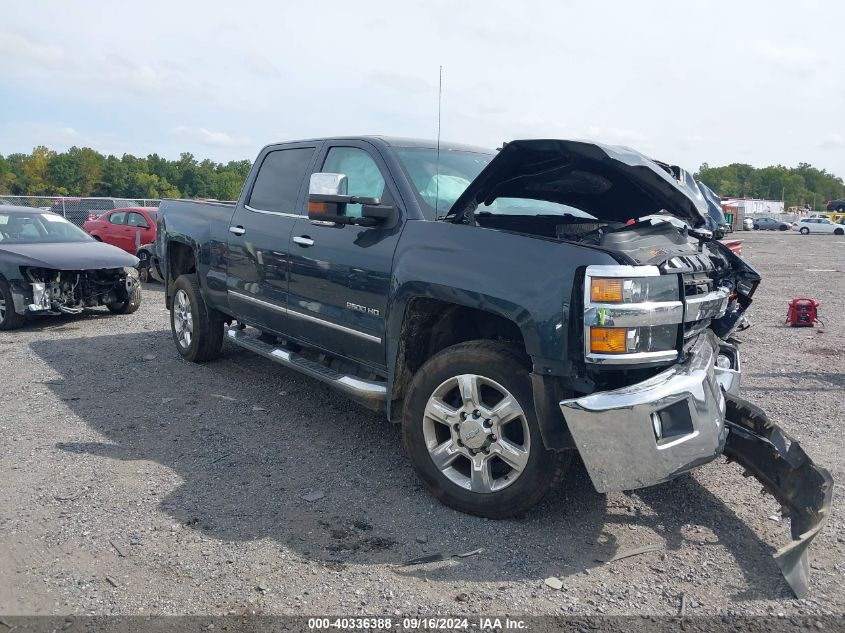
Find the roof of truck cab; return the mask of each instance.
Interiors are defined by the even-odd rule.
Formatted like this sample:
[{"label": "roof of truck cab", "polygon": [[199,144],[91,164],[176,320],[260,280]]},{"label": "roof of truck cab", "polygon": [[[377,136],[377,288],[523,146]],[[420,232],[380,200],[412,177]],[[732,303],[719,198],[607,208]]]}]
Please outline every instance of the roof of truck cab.
[{"label": "roof of truck cab", "polygon": [[[363,141],[367,141],[379,145],[396,148],[426,148],[435,149],[437,145],[437,140],[421,139],[375,135],[364,135],[360,136],[330,137],[292,140],[276,143],[272,145],[282,145],[290,143],[311,142]],[[440,151],[464,151],[488,154],[494,153],[493,149],[465,144],[440,141]]]}]

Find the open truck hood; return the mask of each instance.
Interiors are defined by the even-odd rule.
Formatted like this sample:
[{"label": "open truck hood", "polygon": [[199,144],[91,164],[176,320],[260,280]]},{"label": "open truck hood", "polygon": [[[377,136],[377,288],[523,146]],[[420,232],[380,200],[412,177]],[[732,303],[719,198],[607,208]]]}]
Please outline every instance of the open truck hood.
[{"label": "open truck hood", "polygon": [[666,167],[629,148],[580,141],[541,139],[509,141],[455,202],[445,220],[460,223],[468,221],[479,204],[488,204],[500,197],[535,199],[569,205],[587,212],[604,222],[622,222],[664,210],[694,227],[704,225],[707,214],[707,204],[698,188],[689,186],[690,178],[677,179]]}]

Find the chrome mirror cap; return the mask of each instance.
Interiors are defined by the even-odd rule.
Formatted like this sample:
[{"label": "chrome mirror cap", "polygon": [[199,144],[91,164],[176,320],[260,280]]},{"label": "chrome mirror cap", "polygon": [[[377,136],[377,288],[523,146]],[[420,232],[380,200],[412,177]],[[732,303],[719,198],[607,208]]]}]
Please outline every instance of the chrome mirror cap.
[{"label": "chrome mirror cap", "polygon": [[332,173],[315,173],[310,176],[309,191],[309,195],[347,195],[348,180],[346,174]]}]

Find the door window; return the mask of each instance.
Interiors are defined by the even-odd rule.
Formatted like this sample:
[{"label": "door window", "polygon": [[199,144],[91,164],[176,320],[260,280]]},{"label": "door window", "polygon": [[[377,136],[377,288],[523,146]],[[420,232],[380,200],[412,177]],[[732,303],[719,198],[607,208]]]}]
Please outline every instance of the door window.
[{"label": "door window", "polygon": [[144,228],[150,228],[144,217],[139,213],[133,212],[127,213],[127,224],[130,226]]},{"label": "door window", "polygon": [[[352,147],[333,147],[329,151],[321,171],[328,173],[338,173],[347,175],[347,194],[355,196],[383,198],[385,191],[385,181],[377,164],[370,154],[363,149]],[[361,217],[361,204],[347,204],[346,214],[351,217]]]},{"label": "door window", "polygon": [[315,149],[309,146],[308,148],[295,148],[272,151],[265,156],[258,173],[247,204],[254,209],[287,213],[297,213],[296,205],[300,189]]},{"label": "door window", "polygon": [[109,216],[109,222],[113,224],[119,224],[121,225],[126,224],[126,212],[121,212],[119,213],[114,213]]}]

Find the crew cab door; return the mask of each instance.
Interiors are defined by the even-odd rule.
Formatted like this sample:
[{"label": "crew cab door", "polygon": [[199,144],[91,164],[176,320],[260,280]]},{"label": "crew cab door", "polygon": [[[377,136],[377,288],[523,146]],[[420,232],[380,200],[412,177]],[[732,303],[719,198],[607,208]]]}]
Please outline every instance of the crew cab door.
[{"label": "crew cab door", "polygon": [[304,214],[308,175],[318,152],[319,143],[294,143],[265,149],[256,161],[256,166],[235,209],[228,227],[227,296],[230,310],[237,319],[255,327],[281,334],[287,330],[287,297],[290,265],[288,259],[291,232],[297,219]]},{"label": "crew cab door", "polygon": [[[404,212],[400,207],[399,195],[387,168],[375,147],[363,141],[340,141],[326,144],[313,171],[346,174],[348,181],[348,195],[380,197],[383,204],[395,206],[400,219],[389,227],[370,227],[316,223],[305,217],[296,220],[291,239],[291,271],[289,291],[289,315],[296,320],[291,330],[306,343],[381,370],[385,367],[385,325],[393,256],[403,225]],[[348,204],[346,214],[361,216],[360,205]]]}]

